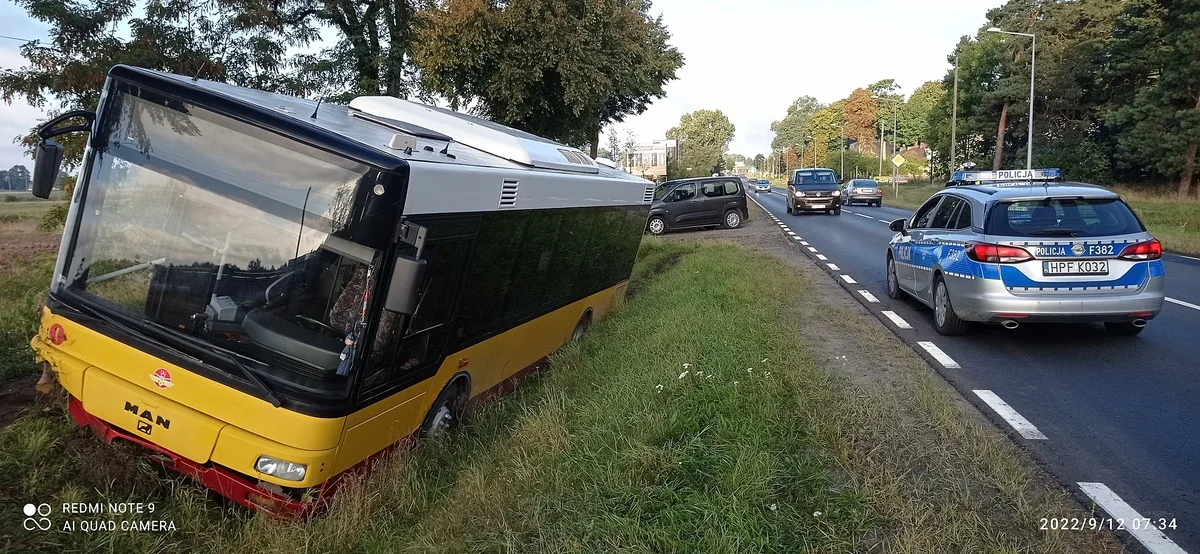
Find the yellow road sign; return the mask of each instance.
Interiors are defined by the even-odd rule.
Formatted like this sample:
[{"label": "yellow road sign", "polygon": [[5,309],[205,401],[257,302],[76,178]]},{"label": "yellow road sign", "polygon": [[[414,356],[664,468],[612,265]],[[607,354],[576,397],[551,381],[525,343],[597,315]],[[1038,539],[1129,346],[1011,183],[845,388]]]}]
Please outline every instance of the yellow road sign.
[{"label": "yellow road sign", "polygon": [[898,154],[890,161],[897,167],[901,166],[906,162],[905,158]]}]

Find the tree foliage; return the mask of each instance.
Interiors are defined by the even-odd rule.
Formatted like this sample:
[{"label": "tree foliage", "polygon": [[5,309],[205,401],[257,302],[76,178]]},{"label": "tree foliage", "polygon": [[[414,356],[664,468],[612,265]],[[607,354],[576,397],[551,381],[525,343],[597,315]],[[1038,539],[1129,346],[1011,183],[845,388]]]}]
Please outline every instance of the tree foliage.
[{"label": "tree foliage", "polygon": [[775,134],[772,144],[772,149],[780,149],[788,147],[798,148],[809,134],[808,129],[811,117],[826,106],[812,96],[802,96],[790,105],[783,119],[772,123],[770,127]]},{"label": "tree foliage", "polygon": [[597,144],[600,128],[644,111],[652,101],[665,95],[665,86],[683,64],[682,54],[668,43],[670,36],[660,18],[650,17],[648,0],[578,0],[566,3],[556,0],[452,0],[426,10],[415,57],[431,90],[451,100],[453,107],[467,107],[496,121],[570,144]]},{"label": "tree foliage", "polygon": [[709,110],[703,109],[683,115],[679,124],[667,131],[666,138],[681,140],[680,149],[679,174],[683,176],[702,176],[721,171],[724,156],[735,133],[735,127],[720,110]]}]

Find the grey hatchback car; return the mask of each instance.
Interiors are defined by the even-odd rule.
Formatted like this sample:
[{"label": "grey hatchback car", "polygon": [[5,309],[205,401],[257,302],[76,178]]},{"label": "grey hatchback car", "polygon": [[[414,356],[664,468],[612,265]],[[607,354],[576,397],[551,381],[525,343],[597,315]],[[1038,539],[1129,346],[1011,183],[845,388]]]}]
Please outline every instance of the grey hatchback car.
[{"label": "grey hatchback car", "polygon": [[738,176],[725,177],[706,177],[669,181],[657,187],[647,223],[647,230],[654,235],[660,235],[670,230],[715,226],[737,229],[748,216],[746,190]]},{"label": "grey hatchback car", "polygon": [[1112,335],[1134,336],[1161,311],[1164,301],[1164,269],[1161,243],[1150,235],[1135,214],[1117,194],[1101,187],[1080,182],[1005,182],[950,187],[933,195],[909,218],[891,222],[894,234],[886,253],[887,293],[895,299],[907,294],[934,309],[934,326],[941,335],[965,334],[968,322],[997,323],[1010,330],[1026,322],[1102,322]]}]

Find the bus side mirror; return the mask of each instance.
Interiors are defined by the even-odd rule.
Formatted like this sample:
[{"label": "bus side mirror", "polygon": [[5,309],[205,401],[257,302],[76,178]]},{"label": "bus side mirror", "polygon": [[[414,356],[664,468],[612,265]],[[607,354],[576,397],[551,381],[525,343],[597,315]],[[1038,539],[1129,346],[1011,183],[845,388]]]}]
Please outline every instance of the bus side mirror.
[{"label": "bus side mirror", "polygon": [[898,219],[893,221],[889,225],[889,227],[892,231],[907,235],[907,219]]},{"label": "bus side mirror", "polygon": [[384,303],[384,309],[389,311],[411,316],[415,314],[420,298],[420,294],[424,281],[427,261],[402,255],[397,257],[389,284]]},{"label": "bus side mirror", "polygon": [[39,198],[49,198],[51,191],[57,180],[62,159],[64,155],[64,149],[62,145],[52,139],[44,139],[37,147],[35,157],[35,166],[32,178],[32,194]]}]

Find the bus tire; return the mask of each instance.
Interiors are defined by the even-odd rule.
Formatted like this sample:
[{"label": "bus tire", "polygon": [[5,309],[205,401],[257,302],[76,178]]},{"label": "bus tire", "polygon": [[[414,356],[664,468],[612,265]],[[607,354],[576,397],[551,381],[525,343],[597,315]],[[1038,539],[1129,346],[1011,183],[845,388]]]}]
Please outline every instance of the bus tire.
[{"label": "bus tire", "polygon": [[581,317],[574,329],[571,336],[571,343],[581,338],[590,328],[592,320],[592,312],[590,307]]},{"label": "bus tire", "polygon": [[419,434],[420,438],[433,437],[443,437],[456,426],[463,413],[467,398],[467,387],[465,378],[454,378],[439,395],[430,408],[421,426]]}]

